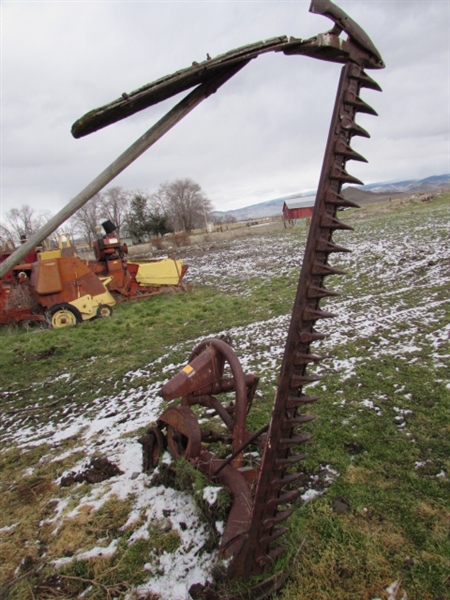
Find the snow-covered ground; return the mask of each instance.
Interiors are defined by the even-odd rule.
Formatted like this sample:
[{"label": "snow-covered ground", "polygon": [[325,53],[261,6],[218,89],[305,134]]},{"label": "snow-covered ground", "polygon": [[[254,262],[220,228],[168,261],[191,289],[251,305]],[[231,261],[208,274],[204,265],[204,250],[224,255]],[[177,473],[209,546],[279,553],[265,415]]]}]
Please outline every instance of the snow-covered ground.
[{"label": "snow-covered ground", "polygon": [[[157,395],[161,384],[185,366],[174,357],[187,356],[200,339],[181,343],[154,362],[126,374],[117,395],[105,395],[99,390],[88,411],[74,403],[55,409],[55,419],[59,410],[65,410],[64,425],[50,421],[43,426],[26,415],[7,415],[0,426],[0,440],[24,447],[45,444],[52,448],[51,460],[62,460],[69,453],[81,453],[85,458],[74,468],[81,470],[93,454],[101,454],[117,465],[123,473],[104,482],[91,485],[75,507],[58,498],[51,521],[56,533],[63,520],[71,518],[87,504],[99,509],[112,495],[132,500],[132,507],[127,525],[140,522],[129,542],[148,535],[148,526],[165,518],[182,542],[173,553],[149,557],[147,582],[139,587],[139,593],[158,593],[163,600],[187,600],[190,585],[207,580],[216,555],[203,548],[207,535],[206,525],[202,522],[189,495],[161,486],[152,486],[150,476],[141,472],[141,447],[132,433],[156,420],[162,411],[162,399]],[[351,294],[346,293],[346,278],[339,278],[333,287],[345,295],[327,303],[327,309],[335,313],[337,318],[321,322],[319,329],[330,336],[316,349],[333,357],[333,350],[349,341],[365,344],[365,357],[396,356],[399,361],[414,361],[416,351],[426,349],[437,368],[449,363],[450,325],[440,326],[440,317],[448,310],[449,298],[442,295],[437,286],[450,285],[449,213],[444,219],[436,219],[431,212],[419,223],[396,218],[395,224],[373,234],[373,222],[369,219],[356,222],[356,231],[342,236],[342,243],[353,249],[352,253],[339,256],[339,267],[347,271],[352,281]],[[304,236],[288,230],[275,238],[265,235],[236,240],[229,248],[195,253],[189,256],[189,279],[192,284],[214,286],[233,294],[246,294],[245,282],[252,277],[267,279],[277,276],[292,276],[302,263]],[[263,385],[275,387],[290,317],[286,314],[227,330],[245,371],[260,374]],[[339,360],[330,359],[318,369],[332,371],[342,384],[355,374],[355,368],[364,356],[349,356]],[[100,554],[115,553],[116,545],[113,540],[106,546],[100,542],[93,548],[82,548],[74,557],[62,557],[56,564]],[[408,395],[399,387],[397,391],[402,407],[395,407],[398,428],[405,428],[408,409]],[[382,411],[375,398],[363,398],[355,410]],[[63,441],[76,436],[78,441],[70,450],[57,451]],[[304,493],[304,501],[313,500],[320,491],[312,486]],[[329,485],[338,474],[324,465],[323,469]],[[69,370],[63,374],[68,389],[76,383]],[[133,382],[144,377],[148,382],[135,389]],[[208,331],[204,337],[216,336],[226,332]],[[425,336],[418,335],[419,329],[428,331]],[[428,293],[414,294],[421,287]],[[445,383],[450,389],[450,372]],[[8,392],[0,391],[5,400]]]}]

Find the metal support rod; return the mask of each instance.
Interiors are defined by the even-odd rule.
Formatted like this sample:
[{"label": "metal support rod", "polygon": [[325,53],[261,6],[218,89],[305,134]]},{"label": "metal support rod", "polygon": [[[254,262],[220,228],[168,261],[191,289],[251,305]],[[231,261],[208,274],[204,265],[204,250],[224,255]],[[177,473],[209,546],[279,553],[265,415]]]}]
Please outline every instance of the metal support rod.
[{"label": "metal support rod", "polygon": [[236,450],[226,459],[222,463],[218,469],[211,474],[211,477],[215,477],[229,464],[233,461],[235,457],[243,451],[248,446],[261,436],[264,433],[269,429],[269,424],[267,424],[254,434],[244,443]]},{"label": "metal support rod", "polygon": [[38,232],[34,234],[0,265],[0,277],[4,276],[7,272],[20,263],[26,256],[30,252],[69,218],[81,207],[125,169],[206,98],[213,93],[237,72],[246,65],[248,61],[243,61],[224,71],[198,86],[137,140],[77,195],[60,211],[46,223]]}]

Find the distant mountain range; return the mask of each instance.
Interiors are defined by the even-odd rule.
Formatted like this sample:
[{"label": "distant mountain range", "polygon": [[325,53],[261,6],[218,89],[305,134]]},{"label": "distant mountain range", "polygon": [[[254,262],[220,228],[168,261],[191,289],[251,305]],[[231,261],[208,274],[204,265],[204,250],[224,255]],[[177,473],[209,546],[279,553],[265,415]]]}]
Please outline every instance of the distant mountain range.
[{"label": "distant mountain range", "polygon": [[433,191],[440,189],[446,189],[450,187],[450,174],[445,174],[443,175],[437,175],[418,180],[408,180],[397,182],[390,182],[376,183],[363,186],[359,189],[370,191],[374,193],[380,193],[385,194],[402,192],[401,193],[410,194]]},{"label": "distant mountain range", "polygon": [[[450,188],[450,174],[432,176],[418,180],[408,180],[396,182],[383,182],[360,186],[349,186],[342,191],[345,198],[362,205],[379,202],[389,198],[405,197],[417,193],[425,193]],[[213,211],[212,215],[218,217],[233,216],[239,221],[250,219],[254,219],[281,215],[284,202],[297,205],[312,206],[315,199],[316,191],[309,191],[301,194],[296,193],[238,209],[226,211]]]}]

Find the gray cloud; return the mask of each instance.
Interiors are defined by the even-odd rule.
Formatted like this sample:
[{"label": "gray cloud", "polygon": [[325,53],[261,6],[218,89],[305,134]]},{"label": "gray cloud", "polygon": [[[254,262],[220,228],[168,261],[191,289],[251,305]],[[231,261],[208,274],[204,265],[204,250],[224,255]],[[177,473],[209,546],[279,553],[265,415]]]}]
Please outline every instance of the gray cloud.
[{"label": "gray cloud", "polygon": [[[283,34],[306,38],[331,27],[330,20],[308,13],[309,1],[225,2],[2,2],[2,115],[2,141],[1,213],[24,203],[56,213],[176,102],[176,98],[78,141],[70,136],[71,123],[89,110],[189,64],[254,41]],[[339,66],[300,57],[263,55],[251,63],[110,184],[154,191],[161,182],[188,176],[199,182],[218,209],[225,210],[316,187],[339,73]],[[360,116],[359,121],[371,134],[372,140],[355,140],[354,147],[368,158],[369,164],[352,164],[351,172],[366,182],[421,177],[450,171],[449,142],[450,5],[448,0],[376,1],[343,1],[337,3],[366,30],[384,57],[387,69],[372,74],[384,89],[382,95],[366,89],[363,96],[379,113],[379,118]]]}]

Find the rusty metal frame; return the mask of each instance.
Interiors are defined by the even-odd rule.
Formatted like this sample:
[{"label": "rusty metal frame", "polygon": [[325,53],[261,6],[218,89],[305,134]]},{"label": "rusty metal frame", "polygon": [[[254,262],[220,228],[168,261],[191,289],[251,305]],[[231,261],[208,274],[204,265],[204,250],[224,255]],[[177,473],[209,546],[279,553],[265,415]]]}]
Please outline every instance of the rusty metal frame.
[{"label": "rusty metal frame", "polygon": [[[353,205],[342,197],[342,185],[363,183],[347,172],[346,163],[352,160],[367,162],[365,158],[352,149],[351,142],[354,136],[370,137],[368,133],[355,122],[357,112],[376,115],[374,110],[359,97],[361,88],[380,90],[378,85],[364,70],[384,68],[384,64],[379,53],[365,32],[348,16],[328,0],[312,0],[310,11],[329,17],[334,23],[333,29],[308,40],[291,39],[273,48],[288,55],[297,54],[343,64],[334,107],[315,204],[295,299],[270,423],[257,433],[246,432],[244,419],[239,430],[233,433],[229,458],[225,461],[216,459],[201,445],[198,455],[185,456],[213,480],[217,478],[233,492],[233,502],[220,549],[222,555],[232,557],[226,572],[230,578],[245,579],[270,567],[285,550],[279,541],[287,531],[285,522],[293,512],[300,493],[297,483],[302,475],[299,464],[306,456],[301,449],[310,436],[301,431],[303,424],[313,419],[313,415],[303,414],[301,410],[319,399],[304,392],[304,386],[319,378],[308,372],[308,367],[323,358],[311,352],[311,345],[325,337],[315,326],[319,320],[334,317],[320,308],[321,299],[337,295],[325,286],[324,281],[329,275],[342,274],[328,261],[334,254],[349,251],[333,242],[333,231],[351,229],[337,218],[337,208]],[[223,370],[212,367],[219,354],[230,353],[223,341],[207,340],[191,355],[187,367],[162,388],[161,393],[166,400],[182,395],[182,408],[193,403],[205,387],[222,390]],[[243,469],[242,451],[248,444],[263,442],[263,453],[260,465],[247,471]],[[259,598],[271,593],[283,582],[282,577],[263,589]],[[214,590],[209,587],[200,593],[196,597],[214,598]],[[235,390],[249,375],[234,375]],[[153,90],[150,86],[143,92],[151,96]],[[203,439],[200,427],[195,438]],[[251,484],[251,495],[245,484],[245,480]],[[340,37],[343,30],[347,35],[346,39]],[[189,430],[184,422],[180,429]],[[251,511],[246,507],[251,499]],[[233,462],[240,453],[241,460]]]}]

